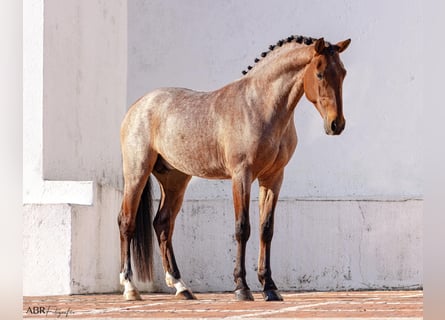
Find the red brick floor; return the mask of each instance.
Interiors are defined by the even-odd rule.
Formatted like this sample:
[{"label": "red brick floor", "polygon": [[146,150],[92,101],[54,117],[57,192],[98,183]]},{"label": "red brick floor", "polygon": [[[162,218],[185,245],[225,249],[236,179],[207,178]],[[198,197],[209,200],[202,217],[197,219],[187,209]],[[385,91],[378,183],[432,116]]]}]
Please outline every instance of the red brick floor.
[{"label": "red brick floor", "polygon": [[59,318],[106,319],[131,318],[171,318],[178,319],[182,318],[191,319],[199,318],[258,319],[312,318],[326,319],[422,319],[423,311],[423,291],[359,291],[357,292],[336,292],[282,293],[284,302],[267,302],[263,301],[260,293],[254,293],[255,302],[240,302],[233,300],[233,293],[196,293],[198,300],[190,301],[175,300],[173,295],[167,294],[142,294],[143,301],[131,302],[125,302],[120,294],[24,297],[23,317],[27,319]]}]

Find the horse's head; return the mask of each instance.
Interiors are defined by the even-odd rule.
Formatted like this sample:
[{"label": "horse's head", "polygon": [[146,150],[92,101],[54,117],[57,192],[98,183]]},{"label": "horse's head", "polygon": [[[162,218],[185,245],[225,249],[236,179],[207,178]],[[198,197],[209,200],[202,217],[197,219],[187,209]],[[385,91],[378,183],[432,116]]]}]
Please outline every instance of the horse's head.
[{"label": "horse's head", "polygon": [[346,74],[346,71],[340,59],[339,54],[345,50],[350,43],[350,39],[340,42],[334,45],[327,45],[322,37],[316,41],[314,45],[314,56],[306,69],[304,77],[304,89],[306,97],[313,103],[323,118],[325,130],[328,135],[339,135],[343,130],[345,126],[345,121],[342,109],[342,86],[343,80]]}]

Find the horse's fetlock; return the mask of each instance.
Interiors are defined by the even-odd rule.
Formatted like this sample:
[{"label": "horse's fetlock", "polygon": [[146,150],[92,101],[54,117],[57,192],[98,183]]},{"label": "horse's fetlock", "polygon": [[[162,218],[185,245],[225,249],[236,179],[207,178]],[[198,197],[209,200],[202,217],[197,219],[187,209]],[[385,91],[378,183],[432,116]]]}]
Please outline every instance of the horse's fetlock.
[{"label": "horse's fetlock", "polygon": [[271,279],[271,274],[270,269],[264,268],[259,268],[257,274],[259,282],[263,284],[268,280]]},{"label": "horse's fetlock", "polygon": [[244,279],[246,276],[246,271],[241,268],[237,266],[238,267],[235,267],[233,274],[235,282],[236,282],[240,279]]}]

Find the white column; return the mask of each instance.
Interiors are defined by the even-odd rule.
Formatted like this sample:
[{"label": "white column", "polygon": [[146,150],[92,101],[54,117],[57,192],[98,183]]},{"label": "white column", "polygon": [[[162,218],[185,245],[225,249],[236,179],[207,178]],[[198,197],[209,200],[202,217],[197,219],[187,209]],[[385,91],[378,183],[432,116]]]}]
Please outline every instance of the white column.
[{"label": "white column", "polygon": [[110,2],[79,0],[28,0],[23,3],[23,194],[24,207],[23,224],[24,242],[23,295],[44,295],[118,291],[119,257],[119,236],[116,219],[120,204],[120,182],[119,124],[126,110],[126,22],[127,18],[126,0]]}]

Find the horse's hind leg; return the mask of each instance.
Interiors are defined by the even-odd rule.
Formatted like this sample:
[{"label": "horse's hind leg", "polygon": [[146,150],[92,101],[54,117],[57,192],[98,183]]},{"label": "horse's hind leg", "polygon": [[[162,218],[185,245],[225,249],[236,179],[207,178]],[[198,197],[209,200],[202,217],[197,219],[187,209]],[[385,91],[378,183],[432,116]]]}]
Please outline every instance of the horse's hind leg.
[{"label": "horse's hind leg", "polygon": [[196,299],[191,290],[183,282],[176,262],[172,244],[172,237],[174,229],[175,220],[182,204],[185,190],[191,178],[192,177],[176,170],[169,170],[164,168],[153,172],[160,184],[161,190],[161,198],[159,208],[154,220],[153,224],[159,244],[165,273],[165,279],[168,286],[176,289],[176,297],[180,299]]},{"label": "horse's hind leg", "polygon": [[121,263],[120,282],[124,287],[124,296],[126,300],[140,300],[141,298],[139,293],[132,281],[133,272],[131,262],[131,249],[133,249],[133,258],[135,269],[139,278],[143,281],[151,280],[152,276],[152,270],[151,209],[151,184],[149,178],[157,157],[157,153],[149,149],[148,145],[143,140],[140,135],[133,135],[137,138],[130,139],[131,135],[123,135],[122,140],[123,170],[124,180],[124,191],[121,209],[118,218],[118,223],[120,232],[121,250]]},{"label": "horse's hind leg", "polygon": [[143,189],[147,183],[150,183],[147,176],[143,176],[138,179],[130,181],[126,180],[125,185],[121,209],[118,218],[118,223],[120,231],[121,251],[121,264],[120,283],[124,288],[124,296],[126,300],[141,300],[140,294],[132,281],[133,273],[131,263],[131,245],[135,234],[137,213]]},{"label": "horse's hind leg", "polygon": [[258,278],[263,287],[263,296],[266,301],[281,301],[283,300],[272,278],[272,274],[270,264],[270,257],[271,243],[273,235],[274,219],[274,213],[283,177],[283,173],[281,170],[279,173],[265,179],[259,179],[260,189],[259,197],[260,215],[260,244],[258,266]]}]

